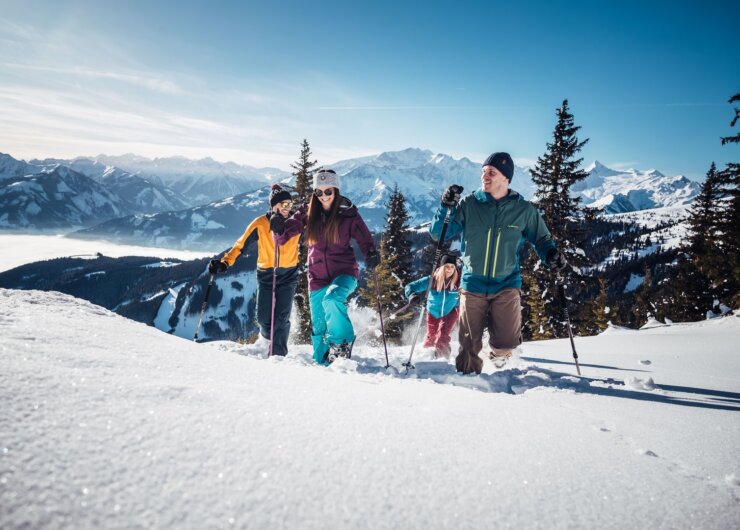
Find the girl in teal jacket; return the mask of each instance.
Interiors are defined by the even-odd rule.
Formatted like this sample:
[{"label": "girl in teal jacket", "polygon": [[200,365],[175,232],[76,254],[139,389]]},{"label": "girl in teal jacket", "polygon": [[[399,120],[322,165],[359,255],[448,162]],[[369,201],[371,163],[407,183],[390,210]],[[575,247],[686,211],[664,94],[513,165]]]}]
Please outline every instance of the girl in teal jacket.
[{"label": "girl in teal jacket", "polygon": [[458,319],[460,273],[457,267],[457,258],[451,254],[446,254],[441,258],[440,265],[431,276],[424,277],[408,284],[405,288],[405,295],[410,300],[421,293],[426,292],[431,278],[432,284],[427,301],[427,330],[423,347],[435,349],[435,357],[442,357],[449,358],[451,352],[450,343],[450,334]]}]

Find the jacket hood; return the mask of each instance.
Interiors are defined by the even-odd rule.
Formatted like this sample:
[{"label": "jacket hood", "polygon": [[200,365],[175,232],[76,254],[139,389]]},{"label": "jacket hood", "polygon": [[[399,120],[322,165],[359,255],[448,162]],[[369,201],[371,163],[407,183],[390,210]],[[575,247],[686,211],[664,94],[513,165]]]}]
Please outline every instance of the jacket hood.
[{"label": "jacket hood", "polygon": [[338,214],[344,217],[356,217],[358,214],[358,210],[356,206],[352,202],[349,198],[342,196],[341,199],[341,203],[338,212]]}]

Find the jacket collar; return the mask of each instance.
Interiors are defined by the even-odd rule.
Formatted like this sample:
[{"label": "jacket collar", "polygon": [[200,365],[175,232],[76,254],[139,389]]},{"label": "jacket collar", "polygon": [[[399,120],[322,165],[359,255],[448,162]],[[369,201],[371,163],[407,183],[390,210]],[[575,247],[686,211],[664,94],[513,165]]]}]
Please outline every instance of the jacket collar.
[{"label": "jacket collar", "polygon": [[[477,189],[473,194],[476,200],[481,203],[496,202],[493,198],[489,193],[485,192],[481,189]],[[519,193],[512,189],[509,189],[508,195],[502,198],[499,202],[510,201],[515,201],[524,200],[522,196]]]}]

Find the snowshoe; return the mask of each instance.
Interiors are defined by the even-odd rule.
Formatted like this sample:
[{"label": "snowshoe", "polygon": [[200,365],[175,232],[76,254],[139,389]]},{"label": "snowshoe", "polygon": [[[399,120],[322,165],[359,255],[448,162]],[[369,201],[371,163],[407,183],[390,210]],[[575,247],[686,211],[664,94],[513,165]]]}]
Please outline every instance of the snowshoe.
[{"label": "snowshoe", "polygon": [[345,340],[340,344],[330,344],[329,350],[327,352],[326,357],[326,361],[330,364],[334,362],[338,358],[351,358],[352,347],[354,343],[354,341],[350,344]]}]

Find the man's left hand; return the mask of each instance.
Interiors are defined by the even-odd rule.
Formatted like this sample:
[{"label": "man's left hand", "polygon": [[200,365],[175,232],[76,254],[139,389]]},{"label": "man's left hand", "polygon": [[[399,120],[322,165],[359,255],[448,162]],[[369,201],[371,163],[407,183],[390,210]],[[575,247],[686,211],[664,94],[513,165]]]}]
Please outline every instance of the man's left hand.
[{"label": "man's left hand", "polygon": [[565,257],[559,250],[555,249],[551,249],[548,253],[547,258],[548,264],[551,270],[560,273],[564,271],[568,267],[568,263]]}]

